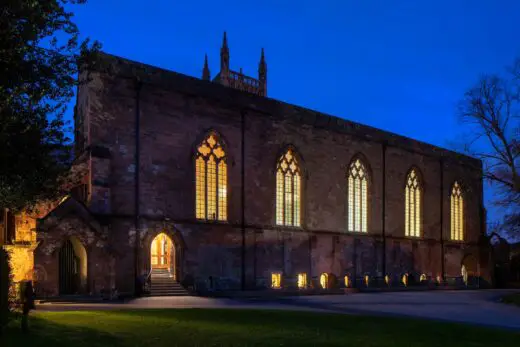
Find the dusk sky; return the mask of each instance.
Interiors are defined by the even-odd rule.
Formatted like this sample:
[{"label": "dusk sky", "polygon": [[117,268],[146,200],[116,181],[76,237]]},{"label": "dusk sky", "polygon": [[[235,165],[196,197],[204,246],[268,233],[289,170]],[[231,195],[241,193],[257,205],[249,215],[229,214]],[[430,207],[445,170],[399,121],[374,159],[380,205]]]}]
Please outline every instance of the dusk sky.
[{"label": "dusk sky", "polygon": [[[219,71],[219,52],[223,32],[227,30],[232,70],[243,68],[246,74],[256,77],[261,48],[264,47],[268,66],[268,97],[280,100],[365,124],[447,148],[464,132],[457,120],[456,104],[482,73],[501,72],[520,55],[520,0],[468,0],[406,1],[370,0],[286,1],[280,0],[258,1],[219,1],[125,0],[90,0],[85,6],[72,6],[81,34],[101,42],[105,52],[200,78],[205,52],[209,58],[212,77]],[[486,206],[490,209],[490,190],[486,190]],[[490,211],[490,220],[497,217]]]}]

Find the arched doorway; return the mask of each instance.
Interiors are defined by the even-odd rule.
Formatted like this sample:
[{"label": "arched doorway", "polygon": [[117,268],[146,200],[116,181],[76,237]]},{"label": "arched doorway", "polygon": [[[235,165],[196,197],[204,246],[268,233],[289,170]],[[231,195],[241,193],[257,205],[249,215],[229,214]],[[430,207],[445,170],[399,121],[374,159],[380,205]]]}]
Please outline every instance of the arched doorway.
[{"label": "arched doorway", "polygon": [[167,272],[176,280],[175,265],[175,249],[174,244],[171,238],[165,233],[161,232],[153,239],[151,243],[150,254],[150,262],[151,268],[153,272]]},{"label": "arched doorway", "polygon": [[73,237],[71,237],[64,242],[59,252],[59,291],[60,295],[65,295],[81,293],[86,291],[87,283],[87,256],[86,251],[80,241]]}]

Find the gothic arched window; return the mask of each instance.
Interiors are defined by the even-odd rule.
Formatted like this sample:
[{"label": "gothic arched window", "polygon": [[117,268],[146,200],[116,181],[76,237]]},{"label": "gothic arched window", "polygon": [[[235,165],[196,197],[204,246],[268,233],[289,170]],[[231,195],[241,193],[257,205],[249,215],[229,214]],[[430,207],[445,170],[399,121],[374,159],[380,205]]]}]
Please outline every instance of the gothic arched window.
[{"label": "gothic arched window", "polygon": [[348,221],[348,231],[359,232],[367,232],[367,209],[368,199],[367,195],[368,177],[367,171],[365,166],[360,159],[356,159],[350,165],[348,173]]},{"label": "gothic arched window", "polygon": [[457,182],[455,182],[452,188],[451,193],[451,239],[461,241],[463,240],[463,220],[464,214],[462,190],[460,184]]},{"label": "gothic arched window", "polygon": [[420,237],[421,221],[421,186],[419,178],[416,171],[413,168],[409,173],[407,177],[405,192],[405,235],[407,236]]},{"label": "gothic arched window", "polygon": [[223,148],[220,140],[217,134],[211,132],[197,148],[195,173],[196,177],[196,218],[200,219],[226,221],[227,219],[227,173],[226,154]]},{"label": "gothic arched window", "polygon": [[295,226],[301,226],[301,220],[300,210],[301,206],[301,175],[298,162],[292,150],[288,149],[284,155],[280,157],[277,164],[276,177],[276,225]]}]

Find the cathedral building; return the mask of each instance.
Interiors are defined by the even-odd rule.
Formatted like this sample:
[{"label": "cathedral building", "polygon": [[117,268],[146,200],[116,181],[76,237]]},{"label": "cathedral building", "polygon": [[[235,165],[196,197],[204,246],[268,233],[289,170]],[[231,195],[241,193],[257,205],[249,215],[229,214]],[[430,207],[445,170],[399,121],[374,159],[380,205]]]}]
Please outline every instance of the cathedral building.
[{"label": "cathedral building", "polygon": [[478,277],[482,284],[491,280],[488,248],[481,242],[485,233],[485,212],[483,206],[482,161],[381,130],[269,98],[267,94],[267,65],[263,49],[260,53],[257,78],[231,69],[228,42],[225,33],[220,53],[220,71],[212,78],[206,55],[201,79],[101,53],[94,68],[81,74],[89,79],[78,88],[74,117],[76,158],[75,169],[80,175],[80,184],[65,198],[38,216],[3,216],[3,244],[18,253],[27,267],[18,277],[32,279],[39,294],[49,296],[82,293],[113,293],[133,295],[149,284],[155,294],[171,294],[174,288],[206,290],[337,288],[381,284],[396,286],[422,281],[433,284],[456,278],[466,282]]}]

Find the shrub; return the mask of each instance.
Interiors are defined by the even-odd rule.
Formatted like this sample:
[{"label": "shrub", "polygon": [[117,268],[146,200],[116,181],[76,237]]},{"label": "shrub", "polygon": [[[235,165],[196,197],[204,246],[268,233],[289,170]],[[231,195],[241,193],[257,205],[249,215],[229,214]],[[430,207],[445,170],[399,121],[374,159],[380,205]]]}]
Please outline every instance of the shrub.
[{"label": "shrub", "polygon": [[8,252],[1,247],[0,248],[0,333],[7,324],[10,312],[10,303],[9,296],[10,289],[11,277]]}]

